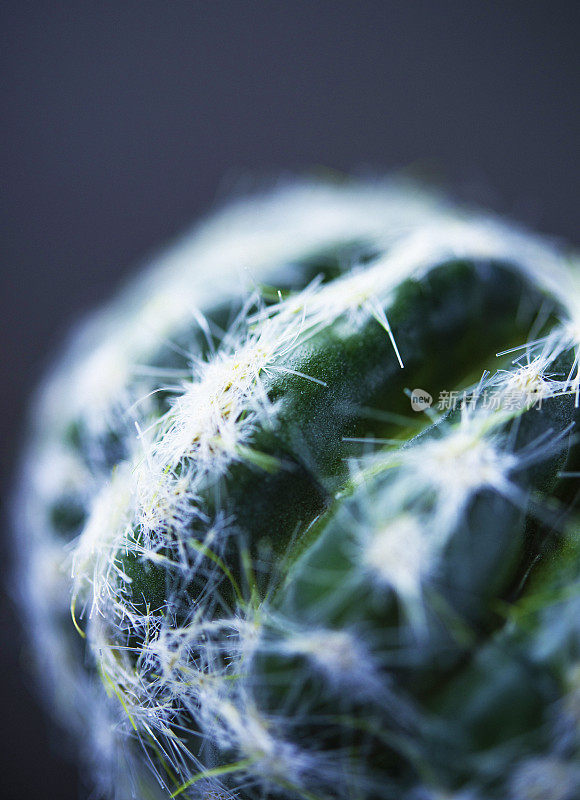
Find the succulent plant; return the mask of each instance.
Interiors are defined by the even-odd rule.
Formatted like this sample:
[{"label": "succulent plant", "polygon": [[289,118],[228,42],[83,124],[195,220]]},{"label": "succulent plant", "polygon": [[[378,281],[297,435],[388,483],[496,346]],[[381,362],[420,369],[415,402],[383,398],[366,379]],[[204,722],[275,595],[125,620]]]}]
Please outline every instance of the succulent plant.
[{"label": "succulent plant", "polygon": [[99,792],[115,798],[302,798],[306,800],[573,800],[580,796],[580,538],[577,513],[580,267],[563,249],[490,215],[455,207],[438,196],[399,182],[325,184],[304,182],[238,202],[204,223],[78,330],[37,397],[15,510],[19,564],[18,585],[44,698],[74,736]]}]

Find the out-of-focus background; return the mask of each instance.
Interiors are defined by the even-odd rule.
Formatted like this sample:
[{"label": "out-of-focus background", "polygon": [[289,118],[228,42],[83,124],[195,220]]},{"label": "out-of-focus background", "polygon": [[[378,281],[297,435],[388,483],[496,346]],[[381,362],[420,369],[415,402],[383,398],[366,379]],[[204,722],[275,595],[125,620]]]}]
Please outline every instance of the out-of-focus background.
[{"label": "out-of-focus background", "polygon": [[[0,396],[1,446],[0,461],[3,511],[22,431],[26,398],[71,322],[110,295],[132,268],[219,202],[281,174],[352,172],[362,176],[400,169],[447,185],[460,197],[490,206],[546,233],[577,241],[580,120],[577,84],[580,77],[580,7],[577,2],[479,2],[290,0],[286,2],[199,0],[68,2],[5,0],[0,7],[1,190],[0,339],[2,346]],[[41,715],[27,673],[16,609],[5,599],[0,611],[0,793],[4,800],[87,798],[79,774],[63,757],[62,735]],[[0,564],[4,578],[11,572],[8,537],[3,535]]]}]

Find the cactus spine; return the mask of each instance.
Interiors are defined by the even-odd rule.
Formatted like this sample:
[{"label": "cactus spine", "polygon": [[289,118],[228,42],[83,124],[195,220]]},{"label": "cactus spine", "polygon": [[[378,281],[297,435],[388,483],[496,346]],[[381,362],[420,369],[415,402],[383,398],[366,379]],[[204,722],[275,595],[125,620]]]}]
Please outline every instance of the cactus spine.
[{"label": "cactus spine", "polygon": [[[578,592],[578,525],[575,515],[580,298],[577,265],[548,244],[491,218],[451,208],[439,199],[399,185],[302,185],[234,206],[206,225],[84,329],[40,394],[16,507],[21,553],[22,594],[51,705],[85,739],[84,755],[103,791],[119,798],[303,798],[310,800],[418,798],[574,800],[580,791],[580,604]],[[415,414],[408,394],[414,389],[457,403]]]}]

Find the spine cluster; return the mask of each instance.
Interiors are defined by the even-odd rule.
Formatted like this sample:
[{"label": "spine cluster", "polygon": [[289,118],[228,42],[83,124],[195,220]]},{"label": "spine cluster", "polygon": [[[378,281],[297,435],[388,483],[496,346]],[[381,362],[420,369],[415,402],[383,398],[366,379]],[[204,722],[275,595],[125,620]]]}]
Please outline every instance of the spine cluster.
[{"label": "spine cluster", "polygon": [[[117,798],[368,800],[572,800],[580,794],[580,546],[577,515],[580,294],[578,265],[550,244],[490,217],[455,209],[441,199],[400,184],[326,186],[303,184],[238,203],[209,221],[83,327],[39,394],[15,509],[20,553],[19,589],[48,703],[83,743],[83,756],[101,791]],[[460,400],[450,408],[437,401],[451,394]],[[430,399],[417,412],[415,394]]]}]

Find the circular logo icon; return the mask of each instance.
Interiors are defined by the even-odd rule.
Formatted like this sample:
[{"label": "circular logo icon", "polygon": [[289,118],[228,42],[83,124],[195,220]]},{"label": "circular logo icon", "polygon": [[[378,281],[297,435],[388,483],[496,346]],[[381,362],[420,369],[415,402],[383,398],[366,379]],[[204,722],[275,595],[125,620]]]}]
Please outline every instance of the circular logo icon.
[{"label": "circular logo icon", "polygon": [[411,406],[414,411],[419,412],[423,411],[432,405],[433,399],[429,393],[422,389],[416,388],[411,393]]}]

